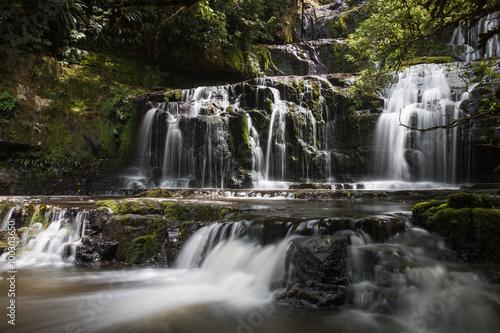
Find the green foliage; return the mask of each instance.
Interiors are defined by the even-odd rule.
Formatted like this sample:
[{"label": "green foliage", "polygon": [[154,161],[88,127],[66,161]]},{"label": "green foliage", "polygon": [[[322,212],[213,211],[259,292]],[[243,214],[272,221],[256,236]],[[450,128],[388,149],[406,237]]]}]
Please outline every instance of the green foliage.
[{"label": "green foliage", "polygon": [[388,72],[398,71],[416,57],[425,55],[436,56],[445,56],[452,55],[449,47],[441,43],[436,42],[431,39],[446,26],[453,23],[460,23],[462,18],[468,17],[472,13],[476,13],[478,3],[462,0],[453,1],[443,0],[431,0],[423,2],[416,0],[369,0],[368,5],[373,14],[361,24],[358,30],[349,36],[347,42],[350,51],[347,57],[350,61],[363,68],[361,80],[354,89],[368,86],[368,90],[376,91],[384,88],[392,79]]},{"label": "green foliage", "polygon": [[[385,1],[370,1],[368,6],[372,6],[372,15],[360,25],[359,29],[349,37],[347,41],[350,51],[347,57],[350,61],[366,68],[362,75],[370,77],[386,72],[399,69],[404,62],[417,56],[425,41],[424,28],[430,23],[429,17],[419,1],[413,0],[405,1],[393,0]],[[386,86],[389,76],[380,74],[379,80],[374,82],[376,87]],[[369,82],[363,82],[368,85],[372,81],[370,78]]]},{"label": "green foliage", "polygon": [[19,99],[12,96],[8,91],[4,90],[4,91],[0,92],[0,113],[2,117],[3,120],[13,118],[17,113],[17,104],[18,104],[20,100]]},{"label": "green foliage", "polygon": [[126,127],[127,123],[133,115],[134,107],[132,98],[123,88],[119,87],[115,87],[110,90],[109,97],[101,106],[101,110],[106,116],[108,118],[111,125],[111,130],[114,135],[118,139],[119,135],[123,132]]}]

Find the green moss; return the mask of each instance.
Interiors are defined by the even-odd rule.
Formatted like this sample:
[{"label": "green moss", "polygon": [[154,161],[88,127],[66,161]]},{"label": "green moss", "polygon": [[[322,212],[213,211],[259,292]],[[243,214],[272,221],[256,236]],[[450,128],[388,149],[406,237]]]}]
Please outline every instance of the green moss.
[{"label": "green moss", "polygon": [[447,204],[440,201],[435,200],[418,204],[412,208],[412,219],[415,224],[420,225],[433,232],[436,232],[443,236],[454,250],[467,260],[475,262],[489,262],[500,263],[500,245],[498,242],[500,235],[500,212],[484,207],[493,207],[491,198],[483,195],[479,196],[462,192],[462,193],[449,194]]},{"label": "green moss", "polygon": [[131,215],[116,216],[113,223],[122,231],[117,235],[119,242],[117,253],[117,259],[132,264],[144,264],[151,259],[154,261],[160,260],[161,245],[167,233],[167,222],[158,215],[139,216]]},{"label": "green moss", "polygon": [[476,251],[485,261],[499,263],[500,261],[500,247],[499,243],[500,235],[500,212],[483,208],[476,208],[472,210],[473,224],[475,229]]},{"label": "green moss", "polygon": [[448,208],[441,208],[443,209],[438,209],[431,219],[431,223],[429,223],[429,228],[445,237],[448,237],[449,240],[454,246],[457,251],[465,251],[470,249],[470,244],[475,242],[474,228],[471,216],[471,209],[467,208],[458,209]]},{"label": "green moss", "polygon": [[181,101],[182,97],[182,91],[181,89],[177,89],[175,90],[169,91],[165,93],[165,101],[168,102],[172,102]]},{"label": "green moss", "polygon": [[149,190],[142,192],[137,195],[139,197],[158,198],[166,198],[174,196],[172,194],[172,193],[167,190],[164,190],[160,188],[158,188],[154,190]]},{"label": "green moss", "polygon": [[118,213],[120,206],[120,205],[119,201],[109,200],[100,200],[102,201],[97,201],[96,204],[99,208],[104,207],[106,207],[110,209],[116,214]]},{"label": "green moss", "polygon": [[151,214],[158,214],[161,210],[161,206],[158,201],[152,200],[129,199],[127,200],[119,200],[99,201],[95,204],[100,207],[104,206],[109,208],[116,214],[121,214],[119,215],[128,214],[146,215]]},{"label": "green moss", "polygon": [[224,218],[228,214],[235,211],[237,209],[224,207],[207,205],[193,205],[183,204],[168,202],[163,202],[164,212],[164,216],[168,219],[172,220],[191,221],[202,221],[206,222],[220,220]]},{"label": "green moss", "polygon": [[129,255],[127,258],[127,262],[132,263],[139,263],[143,262],[157,253],[159,244],[157,239],[158,238],[152,235],[145,236],[140,236],[133,240],[132,249],[131,247]]},{"label": "green moss", "polygon": [[464,208],[474,208],[478,207],[483,208],[492,208],[493,205],[491,200],[487,196],[483,195],[478,196],[473,194],[464,192],[456,193],[448,195],[448,207],[457,209]]}]

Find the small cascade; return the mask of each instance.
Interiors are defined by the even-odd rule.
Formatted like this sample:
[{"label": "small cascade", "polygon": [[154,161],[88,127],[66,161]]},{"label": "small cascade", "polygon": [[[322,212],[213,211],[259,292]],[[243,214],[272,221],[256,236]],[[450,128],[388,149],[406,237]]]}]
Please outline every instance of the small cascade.
[{"label": "small cascade", "polygon": [[202,165],[202,178],[201,187],[220,188],[224,188],[226,175],[229,170],[230,164],[230,159],[231,155],[228,144],[228,132],[227,132],[224,120],[219,116],[214,116],[206,118],[206,124],[205,143],[202,147],[203,164]]},{"label": "small cascade", "polygon": [[490,14],[481,18],[475,25],[463,26],[461,25],[456,28],[453,33],[449,44],[454,46],[457,57],[464,61],[472,61],[484,58],[495,57],[500,56],[500,43],[498,34],[493,35],[482,49],[478,49],[478,45],[480,36],[498,28],[500,17],[496,14]]},{"label": "small cascade", "polygon": [[[51,208],[46,208],[42,221],[38,222],[31,222],[28,227],[20,229],[20,246],[18,252],[17,266],[20,266],[41,263],[73,263],[75,258],[76,248],[79,244],[80,239],[84,236],[87,222],[87,211],[53,207]],[[5,254],[0,257],[0,262],[5,260]]]},{"label": "small cascade", "polygon": [[186,243],[177,260],[177,268],[182,269],[200,269],[200,278],[203,283],[214,284],[221,287],[239,292],[251,292],[260,299],[269,299],[276,290],[273,289],[273,283],[282,281],[285,274],[284,267],[288,246],[294,237],[287,237],[275,243],[267,245],[261,245],[258,240],[251,240],[246,236],[245,227],[239,223],[215,223],[200,230]]},{"label": "small cascade", "polygon": [[247,124],[247,128],[249,135],[249,141],[252,153],[252,177],[254,181],[253,185],[256,187],[258,183],[262,181],[264,178],[265,171],[264,166],[264,154],[260,144],[260,140],[259,135],[257,131],[253,125],[251,117],[246,112]]},{"label": "small cascade", "polygon": [[406,233],[395,237],[388,243],[375,243],[366,237],[352,236],[349,255],[352,269],[350,273],[355,293],[355,306],[358,311],[374,316],[381,313],[393,316],[405,324],[407,332],[449,332],[458,330],[465,332],[495,332],[499,323],[499,312],[500,296],[496,287],[476,272],[468,270],[458,264],[453,264],[453,253],[445,247],[443,239],[422,229],[412,228]]},{"label": "small cascade", "polygon": [[2,223],[0,226],[0,231],[3,230],[7,230],[8,228],[9,223],[11,220],[12,215],[14,211],[14,210],[19,209],[19,206],[13,206],[8,209],[8,210],[2,221]]},{"label": "small cascade", "polygon": [[461,153],[458,147],[460,140],[461,129],[457,127],[447,130],[420,132],[408,129],[400,124],[416,128],[424,129],[447,124],[452,120],[460,117],[459,103],[468,95],[457,92],[452,92],[445,73],[445,67],[438,65],[417,65],[410,68],[399,75],[399,80],[388,92],[383,112],[379,119],[376,130],[374,148],[374,173],[376,177],[400,181],[430,181],[448,183],[455,183],[459,178],[459,170],[457,166]]},{"label": "small cascade", "polygon": [[285,103],[281,100],[280,95],[278,90],[274,88],[270,88],[273,96],[272,112],[270,122],[268,135],[266,156],[265,165],[265,180],[267,181],[271,180],[284,181],[286,178],[286,147],[285,124],[285,118],[287,110]]}]

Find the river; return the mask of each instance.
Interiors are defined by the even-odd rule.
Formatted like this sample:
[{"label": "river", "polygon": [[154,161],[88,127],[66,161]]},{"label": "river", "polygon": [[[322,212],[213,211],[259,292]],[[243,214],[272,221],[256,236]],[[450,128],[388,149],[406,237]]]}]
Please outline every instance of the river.
[{"label": "river", "polygon": [[[174,268],[104,267],[82,267],[67,262],[39,263],[25,260],[21,251],[16,258],[14,274],[6,259],[0,263],[0,302],[2,309],[1,332],[262,332],[399,332],[497,332],[500,325],[500,288],[495,277],[496,267],[480,267],[461,263],[440,237],[413,226],[408,221],[410,204],[363,201],[316,201],[256,198],[252,199],[224,199],[236,202],[244,210],[221,222],[212,223],[201,229],[185,244]],[[314,235],[324,224],[342,218],[358,218],[375,217],[388,220],[400,219],[406,229],[383,241],[375,240],[361,230],[341,230],[322,238],[348,233],[347,273],[353,300],[337,308],[308,308],[287,304],[283,299],[290,273],[286,264],[292,244],[305,237],[303,231],[309,228]],[[285,234],[264,240],[244,230],[254,230],[249,227],[274,222],[284,225]],[[14,300],[15,326],[8,323],[8,306]],[[14,286],[15,297],[9,293]]]}]

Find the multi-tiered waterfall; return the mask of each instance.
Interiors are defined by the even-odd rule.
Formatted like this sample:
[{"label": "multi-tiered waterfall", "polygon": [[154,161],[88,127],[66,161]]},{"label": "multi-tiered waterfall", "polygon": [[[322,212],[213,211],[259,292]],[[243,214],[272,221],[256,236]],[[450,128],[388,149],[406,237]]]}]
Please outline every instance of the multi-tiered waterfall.
[{"label": "multi-tiered waterfall", "polygon": [[[365,182],[365,188],[398,187],[398,183],[405,187],[415,188],[417,182],[424,187],[435,187],[437,183],[451,185],[470,180],[471,146],[467,128],[459,127],[441,128],[463,116],[460,105],[468,96],[474,86],[471,82],[474,70],[457,64],[412,66],[400,74],[397,82],[389,87],[382,99],[385,104],[382,111],[377,101],[355,101],[351,99],[347,88],[356,78],[347,74],[321,74],[331,70],[350,71],[340,60],[321,56],[327,39],[322,39],[270,48],[270,53],[279,63],[268,74],[284,74],[289,76],[262,77],[231,85],[200,87],[167,94],[167,102],[154,103],[145,114],[138,133],[137,158],[127,177],[127,188],[182,188],[186,187],[205,188],[255,188],[282,187],[294,182],[308,183],[313,182]],[[471,52],[477,46],[479,34],[493,30],[499,19],[491,15],[480,19],[478,25],[470,29],[458,27],[453,34],[451,45],[469,48],[461,54],[466,61],[498,55],[498,35],[491,38],[485,48]],[[329,43],[333,41],[326,28],[330,19],[338,18],[348,6],[344,1],[306,11],[310,17],[300,29],[307,38],[328,38]],[[342,58],[342,43],[336,39],[335,57]],[[436,127],[437,131],[417,131]],[[356,16],[355,9],[348,14]]]},{"label": "multi-tiered waterfall", "polygon": [[420,131],[414,129],[428,129],[449,124],[454,120],[463,116],[460,110],[459,105],[468,95],[464,88],[451,89],[446,73],[448,67],[437,65],[418,65],[412,67],[400,74],[398,82],[389,89],[385,101],[384,111],[379,119],[376,129],[374,168],[375,177],[400,181],[424,181],[450,183],[454,183],[459,179],[459,172],[464,171],[459,169],[458,163],[465,160],[467,151],[465,147],[458,144],[462,141],[462,130],[456,127],[447,129]]},{"label": "multi-tiered waterfall", "polygon": [[128,186],[139,188],[163,187],[170,188],[198,187],[203,188],[220,188],[236,186],[253,187],[274,187],[283,182],[304,181],[326,181],[332,178],[332,136],[335,106],[335,89],[325,77],[280,77],[257,79],[234,85],[202,87],[182,91],[182,97],[173,101],[156,103],[145,113],[138,134],[136,162],[127,175]]}]

